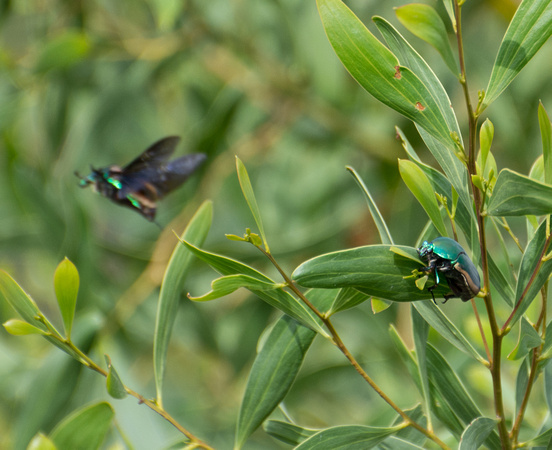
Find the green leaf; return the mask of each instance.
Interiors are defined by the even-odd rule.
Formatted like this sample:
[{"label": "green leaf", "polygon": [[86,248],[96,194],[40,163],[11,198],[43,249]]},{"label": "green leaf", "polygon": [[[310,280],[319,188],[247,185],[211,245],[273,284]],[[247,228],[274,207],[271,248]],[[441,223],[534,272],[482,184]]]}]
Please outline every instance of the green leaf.
[{"label": "green leaf", "polygon": [[32,325],[27,322],[17,319],[11,319],[6,321],[3,325],[7,332],[13,335],[24,335],[39,334],[43,335],[47,333],[44,331]]},{"label": "green leaf", "polygon": [[319,430],[305,428],[297,425],[286,422],[275,420],[267,420],[263,427],[265,432],[275,438],[287,444],[295,446],[302,442],[319,431]]},{"label": "green leaf", "polygon": [[58,448],[63,449],[94,450],[98,449],[104,440],[110,428],[114,416],[114,412],[111,406],[107,402],[103,402],[80,409],[63,420],[53,431],[50,436],[52,440]]},{"label": "green leaf", "polygon": [[449,41],[445,25],[434,8],[425,4],[413,3],[395,8],[395,12],[399,20],[411,33],[430,44],[438,51],[449,68],[454,75],[458,76],[459,69]]},{"label": "green leaf", "polygon": [[39,433],[33,437],[26,449],[27,450],[57,450],[57,448],[52,441],[48,437],[41,433]]},{"label": "green leaf", "polygon": [[447,234],[446,228],[435,196],[435,193],[427,177],[420,167],[413,162],[408,160],[399,160],[399,171],[402,179],[424,209],[435,227],[443,237]]},{"label": "green leaf", "polygon": [[[426,62],[391,24],[380,17],[374,17],[374,22],[383,36],[390,48],[400,59],[402,64],[414,71],[432,93],[446,122],[449,131],[455,133],[461,141],[461,133],[448,95],[438,78]],[[455,143],[443,143],[433,137],[417,125],[419,132],[428,148],[439,164],[458,193],[464,205],[469,209],[472,203],[468,188],[467,169],[454,153],[458,150]],[[407,140],[401,135],[403,142]],[[476,216],[472,213],[474,222]]]},{"label": "green leaf", "polygon": [[248,438],[277,406],[284,399],[295,379],[305,356],[316,334],[310,329],[302,326],[288,316],[283,316],[273,327],[257,357],[250,372],[238,419],[235,443],[235,448],[241,448]]},{"label": "green leaf", "polygon": [[542,102],[539,102],[538,115],[540,129],[543,148],[544,170],[544,182],[549,185],[552,184],[552,125]]},{"label": "green leaf", "polygon": [[365,450],[374,447],[389,436],[394,434],[405,426],[400,426],[388,428],[379,428],[356,425],[346,425],[344,426],[337,426],[320,431],[301,443],[295,450],[303,450],[336,449],[341,448]]},{"label": "green leaf", "polygon": [[195,301],[208,301],[220,298],[234,292],[241,287],[251,290],[267,291],[270,290],[282,289],[283,285],[272,282],[266,282],[250,276],[237,274],[235,275],[229,275],[213,280],[211,284],[212,290],[203,296],[197,297],[188,296],[189,299]]},{"label": "green leaf", "polygon": [[373,314],[377,314],[384,311],[390,307],[393,303],[393,302],[385,300],[375,298],[371,298],[371,307]]},{"label": "green leaf", "polygon": [[245,166],[240,159],[236,156],[236,163],[238,178],[244,196],[256,223],[262,238],[266,252],[270,253],[269,247],[267,242],[261,217],[252,186]]},{"label": "green leaf", "polygon": [[[518,305],[509,324],[510,328],[518,321],[539,293],[540,290],[552,272],[552,258],[541,263],[541,259],[544,253],[549,250],[544,246],[547,241],[546,236],[546,230],[547,226],[546,221],[543,221],[528,244],[523,255],[519,270],[517,287],[516,288],[516,300],[515,304]],[[538,266],[537,275],[533,279],[533,275]]]},{"label": "green leaf", "polygon": [[344,288],[339,290],[339,292],[327,313],[328,317],[338,312],[346,310],[354,307],[366,301],[369,297],[365,294],[355,289],[349,288]]},{"label": "green leaf", "polygon": [[529,380],[529,362],[528,357],[525,357],[520,366],[518,372],[516,380],[515,403],[515,407],[514,411],[518,411],[522,404],[524,397],[526,393]]},{"label": "green leaf", "polygon": [[415,309],[411,309],[413,335],[416,353],[417,365],[421,382],[422,393],[424,402],[424,409],[429,422],[429,426],[431,427],[431,413],[430,402],[429,383],[427,374],[426,353],[426,347],[429,331],[429,327],[427,323]]},{"label": "green leaf", "polygon": [[362,23],[344,3],[339,0],[317,0],[318,9],[328,38],[338,57],[349,72],[363,88],[380,101],[418,124],[443,144],[455,148],[446,121],[432,92],[411,69],[402,65],[394,54],[389,51]]},{"label": "green leaf", "polygon": [[[153,353],[157,402],[162,405],[162,393],[164,374],[166,363],[168,347],[182,292],[185,279],[193,264],[193,253],[184,246],[177,243],[166,268],[161,286],[158,303],[154,336]],[[203,243],[208,233],[212,220],[212,201],[205,201],[198,209],[182,234],[182,238],[199,246]]]},{"label": "green leaf", "polygon": [[44,331],[48,331],[43,323],[37,320],[37,317],[41,314],[36,304],[10,276],[2,270],[0,270],[0,294],[5,301],[14,308],[23,319],[33,325]]},{"label": "green leaf", "polygon": [[[255,289],[250,291],[270,305],[278,309],[299,321],[301,323],[328,338],[327,332],[323,328],[321,320],[302,302],[284,290],[275,290],[263,291]],[[208,264],[223,275],[243,274],[274,285],[274,281],[252,268],[238,261],[219,255],[202,250],[183,240],[181,242],[199,258]]]},{"label": "green leaf", "polygon": [[[422,262],[415,262],[418,258],[416,249],[404,246],[394,246],[410,254],[412,259],[401,256],[391,251],[391,245],[375,245],[355,248],[326,254],[316,257],[305,262],[295,269],[292,277],[298,284],[306,287],[333,288],[353,287],[368,295],[397,302],[406,302],[432,298],[428,290],[420,290],[416,287],[412,272],[423,267]],[[449,293],[448,286],[441,285],[434,290],[435,297]]]},{"label": "green leaf", "polygon": [[54,275],[54,286],[57,299],[64,325],[66,337],[70,337],[73,323],[79,287],[79,276],[76,266],[66,257],[58,266]]},{"label": "green leaf", "polygon": [[531,325],[526,319],[522,317],[521,321],[520,332],[517,345],[508,356],[508,360],[516,360],[524,357],[534,348],[539,346],[543,343],[542,339],[535,329]]},{"label": "green leaf", "polygon": [[108,375],[106,381],[107,390],[110,396],[116,399],[122,399],[127,396],[127,392],[124,385],[121,380],[117,372],[113,366],[109,357],[105,354],[105,358],[108,369]]},{"label": "green leaf", "polygon": [[536,437],[524,443],[524,447],[527,448],[544,447],[548,450],[550,447],[550,443],[552,440],[552,427]]},{"label": "green leaf", "polygon": [[488,156],[490,151],[494,135],[494,127],[492,123],[488,118],[482,125],[480,129],[480,144],[481,166],[481,173],[485,175],[486,169],[485,171]]},{"label": "green leaf", "polygon": [[[457,375],[444,358],[434,347],[428,344],[427,350],[428,372],[431,382],[443,399],[458,418],[466,425],[482,415],[477,406],[468,393]],[[485,445],[492,449],[496,448],[500,448],[500,444],[497,432],[492,432],[485,441]]]},{"label": "green leaf", "polygon": [[462,435],[459,447],[459,450],[470,450],[480,448],[484,443],[486,439],[496,426],[497,420],[484,417],[479,417],[470,423]]},{"label": "green leaf", "polygon": [[478,361],[483,363],[484,359],[470,343],[467,339],[446,316],[441,309],[436,307],[429,302],[418,302],[413,305],[420,315],[444,338],[457,348]]},{"label": "green leaf", "polygon": [[508,169],[503,169],[500,173],[497,180],[492,197],[487,208],[487,214],[495,216],[512,216],[535,215],[545,215],[552,214],[552,186],[547,185]]},{"label": "green leaf", "polygon": [[533,57],[550,36],[552,32],[552,0],[523,0],[511,22],[504,36],[496,58],[483,102],[479,110],[479,113],[494,101]]},{"label": "green leaf", "polygon": [[354,168],[347,166],[347,170],[352,174],[355,180],[363,192],[367,201],[368,207],[379,233],[381,243],[386,244],[393,245],[393,240],[386,223],[371,195],[367,187]]}]

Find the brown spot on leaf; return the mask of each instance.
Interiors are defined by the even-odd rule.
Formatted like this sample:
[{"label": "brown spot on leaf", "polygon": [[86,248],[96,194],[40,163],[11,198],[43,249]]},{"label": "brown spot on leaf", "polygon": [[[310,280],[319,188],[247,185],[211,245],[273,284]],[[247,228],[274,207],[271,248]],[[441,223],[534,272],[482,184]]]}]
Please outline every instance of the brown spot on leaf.
[{"label": "brown spot on leaf", "polygon": [[416,110],[417,108],[420,112],[421,111],[425,110],[425,106],[423,106],[420,102],[416,102]]},{"label": "brown spot on leaf", "polygon": [[394,76],[395,79],[401,79],[402,77],[400,70],[400,66],[395,66],[395,71],[396,69]]}]

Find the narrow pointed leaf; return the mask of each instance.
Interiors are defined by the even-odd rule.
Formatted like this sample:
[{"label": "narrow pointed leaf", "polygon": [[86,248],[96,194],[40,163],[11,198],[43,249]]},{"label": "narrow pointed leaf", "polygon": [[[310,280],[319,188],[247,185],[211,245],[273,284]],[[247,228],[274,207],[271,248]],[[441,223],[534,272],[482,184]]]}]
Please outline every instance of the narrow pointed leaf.
[{"label": "narrow pointed leaf", "polygon": [[508,169],[503,169],[499,175],[491,198],[487,210],[487,214],[495,216],[504,216],[545,215],[552,214],[552,186],[550,186]]},{"label": "narrow pointed leaf", "polygon": [[550,449],[550,445],[552,441],[552,427],[536,437],[524,443],[524,447],[529,448],[544,447],[542,448]]},{"label": "narrow pointed leaf", "polygon": [[[324,329],[321,321],[305,304],[290,294],[286,291],[280,289],[267,291],[255,289],[251,289],[250,291],[267,303],[294,318],[304,325],[327,337],[329,336]],[[202,250],[183,240],[181,242],[199,258],[223,275],[243,274],[257,279],[264,282],[275,284],[273,280],[249,266],[235,260],[219,255]]]},{"label": "narrow pointed leaf", "polygon": [[352,449],[361,449],[365,450],[373,448],[389,436],[391,436],[404,427],[402,426],[387,428],[379,428],[356,425],[346,425],[326,429],[319,432],[309,438],[296,447],[296,450],[310,450],[347,448]]},{"label": "narrow pointed leaf", "polygon": [[[193,262],[193,253],[183,245],[177,244],[172,254],[165,271],[158,300],[153,349],[154,370],[157,400],[162,405],[162,390],[168,347],[177,311],[178,304],[181,298],[184,282]],[[202,244],[206,237],[212,221],[212,202],[206,200],[197,211],[182,234],[182,238],[198,245]]]},{"label": "narrow pointed leaf", "polygon": [[211,284],[212,290],[203,296],[195,297],[188,296],[189,299],[195,301],[208,301],[220,298],[234,292],[241,287],[251,290],[267,291],[269,290],[282,289],[283,286],[272,282],[267,282],[259,280],[257,278],[245,275],[228,275],[214,280]]},{"label": "narrow pointed leaf", "polygon": [[111,406],[105,402],[97,404],[80,409],[68,417],[55,428],[50,436],[52,440],[58,448],[63,449],[94,450],[98,449],[104,440],[110,428],[114,416],[114,412]]},{"label": "narrow pointed leaf", "polygon": [[356,306],[366,301],[369,297],[365,294],[355,289],[351,288],[344,288],[340,289],[339,293],[336,297],[327,313],[328,315],[332,315],[340,311],[346,310]]},{"label": "narrow pointed leaf", "polygon": [[447,232],[436,198],[435,193],[428,179],[423,171],[414,162],[407,160],[399,160],[399,171],[403,180],[407,186],[427,213],[429,218],[442,236],[446,236]]},{"label": "narrow pointed leaf", "polygon": [[265,249],[268,253],[270,252],[265,233],[260,212],[248,174],[244,164],[237,156],[236,158],[236,164],[239,182],[244,196],[256,223],[263,241]]},{"label": "narrow pointed leaf", "polygon": [[263,427],[266,433],[277,439],[290,445],[296,446],[311,436],[319,432],[319,430],[306,428],[286,422],[275,420],[267,420]]},{"label": "narrow pointed leaf", "polygon": [[429,326],[414,307],[411,311],[413,335],[416,353],[417,364],[420,378],[425,411],[431,428],[431,414],[430,401],[429,382],[427,374],[426,353],[426,347],[429,330]]},{"label": "narrow pointed leaf", "polygon": [[484,443],[486,439],[496,426],[497,420],[484,417],[479,417],[470,423],[462,435],[459,450],[468,450],[480,448]]},{"label": "narrow pointed leaf", "polygon": [[544,180],[546,184],[551,185],[552,183],[552,125],[543,104],[540,101],[538,111],[538,116],[540,129],[543,148],[544,170]]},{"label": "narrow pointed leaf", "polygon": [[[305,262],[295,269],[292,278],[299,284],[306,287],[333,288],[353,287],[368,295],[393,301],[404,302],[419,300],[430,299],[432,295],[426,290],[420,290],[416,287],[412,272],[423,267],[422,262],[416,263],[417,253],[415,248],[403,246],[395,246],[406,252],[410,253],[412,259],[406,258],[391,251],[391,246],[385,245],[375,245],[355,248],[321,255]],[[447,287],[439,285],[434,291],[436,297],[443,295],[449,291]]]},{"label": "narrow pointed leaf", "polygon": [[516,380],[515,403],[515,411],[518,411],[522,404],[527,388],[529,380],[529,362],[527,356],[522,362],[519,368]]},{"label": "narrow pointed leaf", "polygon": [[[528,244],[523,255],[519,270],[517,287],[516,288],[516,300],[515,305],[519,304],[509,324],[511,328],[521,317],[539,293],[540,290],[549,277],[552,272],[552,258],[546,261],[541,263],[541,259],[544,254],[550,250],[550,244],[546,249],[544,245],[548,242],[546,238],[546,221],[543,221]],[[533,278],[536,269],[538,274]]]},{"label": "narrow pointed leaf", "polygon": [[480,108],[481,112],[496,99],[533,57],[541,47],[548,39],[552,33],[552,0],[523,0],[512,20],[504,36],[495,61],[483,103]]},{"label": "narrow pointed leaf", "polygon": [[66,337],[70,337],[74,317],[79,287],[79,275],[77,269],[69,259],[65,258],[58,266],[54,275],[54,287],[64,325]]},{"label": "narrow pointed leaf", "polygon": [[348,166],[347,169],[353,176],[355,180],[363,192],[367,202],[369,210],[379,233],[381,243],[393,245],[393,240],[386,223],[371,195],[367,187],[354,168]]},{"label": "narrow pointed leaf", "polygon": [[401,114],[417,123],[434,137],[446,145],[454,145],[445,119],[431,91],[412,70],[402,65],[395,55],[384,46],[364,25],[341,0],[318,0],[317,5],[327,36],[337,55],[345,67],[361,86],[377,99]]},{"label": "narrow pointed leaf", "polygon": [[488,118],[482,125],[480,129],[480,141],[481,163],[481,169],[483,174],[486,173],[485,169],[488,157],[491,147],[494,135],[494,127],[492,123]]},{"label": "narrow pointed leaf", "polygon": [[35,319],[40,313],[40,312],[36,304],[23,290],[12,277],[0,269],[0,295],[4,300],[15,309],[22,318],[31,324],[47,332],[46,326]]},{"label": "narrow pointed leaf", "polygon": [[[440,81],[427,63],[392,25],[381,17],[374,17],[373,20],[393,53],[400,59],[402,64],[414,71],[432,93],[446,122],[449,132],[454,132],[462,142],[460,129],[449,97]],[[472,202],[468,190],[467,168],[458,158],[455,153],[457,145],[451,141],[445,144],[432,136],[417,124],[418,130],[428,148],[439,164],[458,193],[465,207],[469,209]]]},{"label": "narrow pointed leaf", "polygon": [[436,307],[428,302],[418,302],[413,305],[420,315],[444,338],[457,348],[478,361],[482,362],[485,360],[470,343],[468,340],[446,316],[440,308]]},{"label": "narrow pointed leaf", "polygon": [[453,74],[457,76],[460,72],[450,44],[445,25],[434,8],[425,4],[413,3],[398,7],[395,10],[397,17],[403,26],[416,36],[425,41],[435,48],[439,53]]},{"label": "narrow pointed leaf", "polygon": [[268,336],[252,367],[247,384],[238,419],[236,437],[235,448],[241,448],[247,439],[262,423],[284,398],[294,381],[305,356],[316,334],[312,329],[304,327],[294,320],[287,316],[283,316],[275,325]]}]

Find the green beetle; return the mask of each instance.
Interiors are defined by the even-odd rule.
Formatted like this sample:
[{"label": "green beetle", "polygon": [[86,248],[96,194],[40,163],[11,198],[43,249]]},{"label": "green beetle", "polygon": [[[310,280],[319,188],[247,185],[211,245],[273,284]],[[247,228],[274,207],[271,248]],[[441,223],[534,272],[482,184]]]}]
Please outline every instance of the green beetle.
[{"label": "green beetle", "polygon": [[433,291],[440,281],[439,275],[442,274],[445,278],[452,292],[444,296],[446,302],[449,298],[458,297],[464,301],[468,301],[479,293],[481,287],[479,274],[475,266],[461,245],[454,240],[447,237],[439,237],[430,242],[424,241],[421,246],[417,249],[421,259],[427,261],[428,265],[420,270],[433,273],[435,277],[435,285],[427,289],[431,292],[434,301]]}]

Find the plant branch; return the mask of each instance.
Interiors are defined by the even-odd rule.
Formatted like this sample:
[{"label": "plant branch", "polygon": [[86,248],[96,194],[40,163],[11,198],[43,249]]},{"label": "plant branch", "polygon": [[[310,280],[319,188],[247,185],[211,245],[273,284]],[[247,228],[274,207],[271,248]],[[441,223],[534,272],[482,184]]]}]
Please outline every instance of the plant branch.
[{"label": "plant branch", "polygon": [[349,361],[354,368],[379,396],[400,415],[407,425],[414,428],[437,444],[441,449],[449,449],[449,447],[436,436],[432,431],[425,428],[414,421],[382,391],[379,387],[364,370],[342,341],[339,335],[329,317],[319,311],[305,296],[297,287],[291,278],[287,275],[274,258],[273,256],[260,246],[256,246],[270,261],[278,271],[285,281],[290,290],[316,314],[324,324],[332,337],[333,342]]},{"label": "plant branch", "polygon": [[493,385],[495,412],[498,419],[497,425],[501,442],[503,449],[511,449],[510,439],[506,425],[501,382],[501,353],[503,336],[498,326],[491,297],[485,226],[482,210],[483,205],[479,189],[473,184],[472,175],[476,175],[476,158],[475,154],[476,148],[477,126],[478,117],[473,108],[470,97],[467,80],[462,36],[461,11],[459,0],[454,0],[456,22],[456,32],[461,73],[460,80],[464,94],[468,116],[469,127],[468,154],[468,174],[472,192],[479,231],[479,237],[481,253],[481,261],[484,283],[486,291],[484,299],[493,340],[492,358],[490,368]]},{"label": "plant branch", "polygon": [[[147,399],[135,391],[123,385],[126,392],[137,399],[139,403],[145,405],[165,419],[177,429],[181,433],[187,437],[190,441],[187,448],[201,448],[207,450],[213,450],[213,448],[195,436],[176,421],[177,420],[173,417],[159,405],[154,401]],[[82,364],[107,378],[108,372],[98,365],[75,345],[71,340],[61,338],[55,334],[50,336],[54,338],[67,347],[79,357]]]}]

